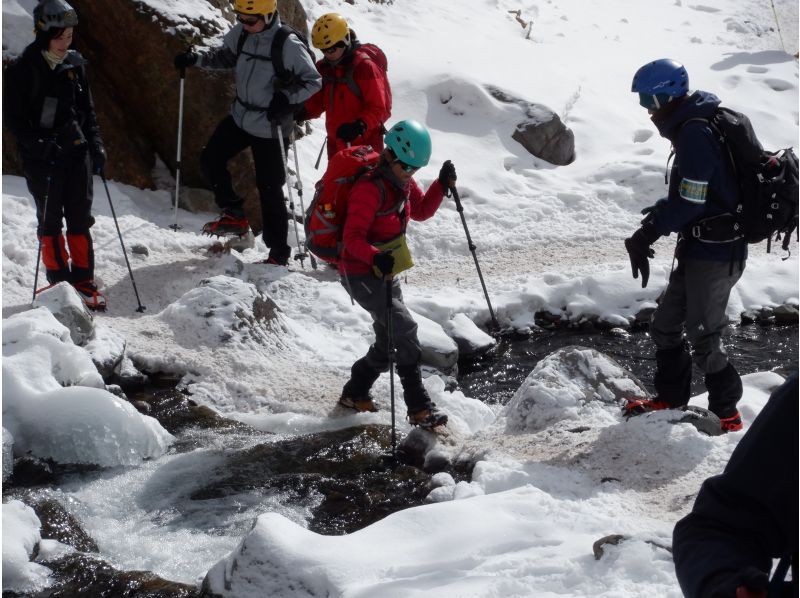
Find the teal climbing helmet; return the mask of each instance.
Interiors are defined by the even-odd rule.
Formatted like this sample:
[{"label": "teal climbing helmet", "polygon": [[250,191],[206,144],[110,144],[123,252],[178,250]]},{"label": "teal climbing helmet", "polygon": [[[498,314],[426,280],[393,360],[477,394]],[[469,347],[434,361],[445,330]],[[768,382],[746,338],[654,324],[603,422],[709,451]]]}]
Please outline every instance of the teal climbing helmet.
[{"label": "teal climbing helmet", "polygon": [[413,167],[420,168],[426,166],[431,158],[432,146],[430,135],[426,127],[414,119],[407,119],[397,123],[389,129],[384,138],[384,142],[394,153],[398,160]]}]

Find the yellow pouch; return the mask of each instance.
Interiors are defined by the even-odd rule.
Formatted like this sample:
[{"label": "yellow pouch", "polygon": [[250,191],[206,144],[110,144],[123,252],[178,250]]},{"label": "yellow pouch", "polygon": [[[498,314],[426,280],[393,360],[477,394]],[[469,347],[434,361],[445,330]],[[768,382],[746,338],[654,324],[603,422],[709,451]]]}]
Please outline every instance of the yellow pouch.
[{"label": "yellow pouch", "polygon": [[[392,272],[392,277],[414,266],[414,263],[407,244],[405,233],[391,240],[381,244],[373,245],[382,252],[389,251],[394,258],[394,264]],[[377,268],[373,266],[373,272],[378,277],[382,279],[383,275]]]}]

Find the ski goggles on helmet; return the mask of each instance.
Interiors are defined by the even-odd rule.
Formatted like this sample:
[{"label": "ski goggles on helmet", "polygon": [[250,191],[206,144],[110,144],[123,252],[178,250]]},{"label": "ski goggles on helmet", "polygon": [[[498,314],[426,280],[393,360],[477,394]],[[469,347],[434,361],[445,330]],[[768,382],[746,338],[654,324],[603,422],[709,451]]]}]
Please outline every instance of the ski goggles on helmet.
[{"label": "ski goggles on helmet", "polygon": [[332,54],[338,50],[339,49],[347,47],[345,41],[340,41],[335,44],[327,48],[321,50],[325,54]]},{"label": "ski goggles on helmet", "polygon": [[640,105],[651,111],[659,110],[673,99],[669,94],[648,94],[639,92],[639,101]]},{"label": "ski goggles on helmet", "polygon": [[257,24],[264,17],[242,14],[236,14],[237,21],[244,25],[253,26]]}]

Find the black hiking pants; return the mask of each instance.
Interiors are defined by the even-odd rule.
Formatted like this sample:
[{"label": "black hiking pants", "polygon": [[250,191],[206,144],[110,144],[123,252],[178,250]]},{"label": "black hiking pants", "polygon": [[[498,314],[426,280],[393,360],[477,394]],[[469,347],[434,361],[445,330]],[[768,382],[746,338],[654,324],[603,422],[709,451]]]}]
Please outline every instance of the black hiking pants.
[{"label": "black hiking pants", "polygon": [[[35,201],[37,217],[37,235],[42,243],[42,259],[47,280],[52,284],[62,281],[79,282],[94,279],[94,252],[90,228],[94,222],[91,212],[93,200],[93,183],[89,153],[85,149],[71,152],[63,152],[50,161],[29,158],[23,155],[23,171],[28,188]],[[61,234],[66,221],[66,240]]]},{"label": "black hiking pants", "polygon": [[[726,313],[730,293],[744,270],[735,267],[731,273],[730,262],[689,259],[682,259],[671,274],[668,284],[660,298],[658,307],[651,317],[650,334],[657,348],[654,384],[658,398],[674,406],[686,405],[690,398],[692,363],[704,376],[709,395],[709,409],[720,417],[728,417],[736,412],[735,406],[742,394],[741,383],[738,373],[729,362],[721,337],[723,330],[728,324]],[[691,358],[685,340],[691,347]]]},{"label": "black hiking pants", "polygon": [[[262,221],[262,234],[265,245],[270,249],[269,255],[279,261],[286,261],[290,257],[291,249],[287,242],[288,232],[288,217],[283,190],[285,181],[284,160],[285,156],[281,156],[279,140],[253,136],[236,125],[232,116],[228,115],[217,127],[201,154],[201,169],[212,187],[217,205],[223,210],[238,215],[243,215],[243,201],[234,191],[230,174],[227,165],[230,160],[247,148],[251,149],[255,169],[256,183],[260,198]],[[288,140],[284,138],[284,147],[288,149]]]}]

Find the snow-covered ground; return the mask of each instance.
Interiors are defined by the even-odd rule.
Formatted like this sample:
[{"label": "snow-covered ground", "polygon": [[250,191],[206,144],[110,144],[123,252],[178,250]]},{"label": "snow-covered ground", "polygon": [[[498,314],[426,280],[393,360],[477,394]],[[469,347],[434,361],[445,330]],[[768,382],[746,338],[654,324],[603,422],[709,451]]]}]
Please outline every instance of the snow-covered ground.
[{"label": "snow-covered ground", "polygon": [[[63,446],[63,458],[90,461],[102,453],[116,469],[91,484],[60,489],[110,562],[124,569],[148,569],[173,580],[196,582],[216,563],[216,581],[251,520],[264,513],[247,539],[257,559],[274,565],[272,595],[290,596],[294,587],[346,596],[680,596],[669,553],[646,540],[669,545],[672,524],[687,511],[702,479],[720,471],[742,434],[712,437],[656,417],[623,423],[611,406],[559,406],[559,413],[593,422],[592,451],[556,443],[547,430],[507,431],[508,414],[451,391],[436,376],[426,380],[434,399],[450,413],[454,437],[445,450],[467,452],[480,459],[470,483],[439,479],[434,504],[401,512],[345,537],[322,537],[303,529],[303,516],[256,503],[224,523],[228,533],[161,525],[152,513],[169,509],[173,482],[185,483],[206,452],[160,456],[170,438],[157,424],[127,409],[98,383],[85,354],[44,309],[29,311],[36,257],[34,206],[22,178],[3,176],[3,418],[19,450],[58,451],[57,425],[75,416],[57,405],[68,400],[86,416],[73,435],[96,433],[105,416],[91,405],[108,400],[107,443]],[[576,319],[589,314],[620,322],[653,304],[670,271],[672,239],[659,240],[649,288],[632,279],[622,241],[638,225],[639,210],[666,194],[664,168],[669,149],[629,90],[632,73],[648,60],[671,56],[687,65],[691,87],[714,91],[726,105],[747,112],[768,149],[798,144],[797,4],[776,0],[785,52],[768,2],[731,0],[586,3],[580,0],[368,3],[304,0],[311,22],[325,12],[341,11],[364,41],[375,41],[388,53],[396,119],[417,118],[431,129],[434,147],[432,163],[416,176],[426,186],[447,158],[456,164],[465,213],[500,325],[522,329],[534,328],[534,314],[544,309]],[[139,313],[102,183],[95,179],[97,277],[107,294],[110,309],[95,320],[127,343],[126,352],[150,370],[179,373],[194,399],[264,431],[295,434],[366,422],[389,423],[387,375],[375,387],[380,413],[339,418],[329,417],[351,364],[372,341],[369,317],[351,302],[332,271],[294,268],[289,272],[256,263],[267,256],[263,244],[219,258],[205,254],[210,241],[197,233],[213,215],[178,212],[182,231],[172,232],[171,190],[143,191],[111,181],[109,186],[145,312]],[[416,267],[408,273],[403,292],[412,311],[443,326],[459,313],[484,326],[490,319],[457,211],[447,199],[434,219],[409,227]],[[575,133],[577,161],[559,168],[533,158],[509,136],[521,115],[488,95],[486,84],[552,108]],[[748,309],[798,302],[798,250],[795,242],[789,260],[756,246],[728,307],[732,320]],[[32,587],[45,577],[24,559],[39,534],[30,514],[17,503],[4,504],[3,586]],[[30,28],[8,27],[29,17],[33,0],[3,0],[5,53],[20,52]],[[770,372],[747,376],[741,409],[747,426],[754,419],[778,377]],[[325,136],[321,121],[297,144],[304,189],[311,189],[319,173],[312,166]],[[179,21],[207,1],[145,1]],[[590,544],[611,532],[632,537],[595,562]],[[259,587],[239,586],[239,596],[263,596],[264,572],[238,561]],[[253,302],[272,300],[280,311],[262,318]],[[602,476],[623,479],[622,483],[599,483]],[[629,465],[613,457],[636,455]]]}]

